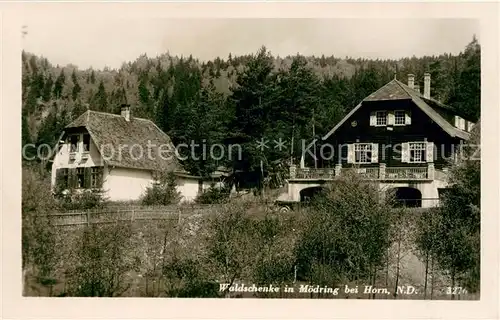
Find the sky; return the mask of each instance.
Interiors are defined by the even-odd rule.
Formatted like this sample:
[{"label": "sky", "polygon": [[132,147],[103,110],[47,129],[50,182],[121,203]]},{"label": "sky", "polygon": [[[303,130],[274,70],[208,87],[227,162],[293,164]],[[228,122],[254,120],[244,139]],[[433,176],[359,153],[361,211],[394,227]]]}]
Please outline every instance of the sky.
[{"label": "sky", "polygon": [[74,17],[51,19],[42,16],[32,16],[25,25],[28,32],[23,38],[23,50],[44,56],[53,64],[65,65],[72,64],[82,69],[92,67],[99,70],[106,66],[119,69],[123,62],[133,61],[142,54],[152,57],[168,52],[172,55],[190,55],[201,60],[208,60],[218,57],[227,57],[229,53],[236,55],[254,53],[264,44],[273,55],[286,56],[298,53],[306,55],[367,58],[396,58],[447,53],[458,54],[472,40],[474,34],[480,40],[479,24],[478,20],[454,19],[228,19],[138,19],[109,18],[89,22],[88,18],[80,19]]}]

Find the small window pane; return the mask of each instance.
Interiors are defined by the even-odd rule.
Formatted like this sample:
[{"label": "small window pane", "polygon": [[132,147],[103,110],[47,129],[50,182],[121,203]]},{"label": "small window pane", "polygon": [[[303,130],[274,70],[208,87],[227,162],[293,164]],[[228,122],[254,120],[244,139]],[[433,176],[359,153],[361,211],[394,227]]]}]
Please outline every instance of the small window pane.
[{"label": "small window pane", "polygon": [[355,162],[358,163],[371,163],[372,153],[372,144],[355,144]]},{"label": "small window pane", "polygon": [[395,111],[395,124],[398,125],[404,125],[405,123],[405,112],[403,111]]},{"label": "small window pane", "polygon": [[382,126],[387,124],[387,119],[386,112],[384,111],[377,111],[376,114],[376,122],[377,126]]},{"label": "small window pane", "polygon": [[420,143],[409,143],[409,145],[410,157],[409,162],[415,163],[424,162],[426,161],[426,144],[427,143],[424,142]]}]

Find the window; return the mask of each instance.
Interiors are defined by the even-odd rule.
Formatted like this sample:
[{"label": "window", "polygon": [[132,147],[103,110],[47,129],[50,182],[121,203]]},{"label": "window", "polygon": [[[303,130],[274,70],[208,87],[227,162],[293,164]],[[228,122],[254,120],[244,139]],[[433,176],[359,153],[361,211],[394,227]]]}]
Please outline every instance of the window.
[{"label": "window", "polygon": [[101,172],[100,167],[92,167],[91,170],[91,188],[100,188],[101,174]]},{"label": "window", "polygon": [[409,143],[409,162],[412,163],[417,163],[424,162],[426,161],[427,143],[425,142],[412,142],[414,143]]},{"label": "window", "polygon": [[76,187],[78,188],[82,188],[84,187],[85,175],[84,168],[77,168],[76,175],[76,180],[77,184]]},{"label": "window", "polygon": [[385,111],[377,111],[376,114],[376,125],[379,126],[383,126],[387,125],[387,115]]},{"label": "window", "polygon": [[355,144],[355,163],[371,163],[372,159],[372,144],[370,143],[364,143],[362,144]]},{"label": "window", "polygon": [[70,137],[70,152],[73,153],[77,152],[78,150],[79,135],[73,135],[71,136]]},{"label": "window", "polygon": [[394,113],[395,121],[395,125],[405,125],[406,122],[405,119],[406,118],[405,111],[401,110],[396,110]]},{"label": "window", "polygon": [[83,137],[83,152],[89,152],[90,148],[90,135],[88,134],[84,134]]},{"label": "window", "polygon": [[57,191],[62,191],[67,189],[69,185],[69,171],[67,168],[63,168],[61,169],[57,169],[56,174],[56,188],[59,190]]}]

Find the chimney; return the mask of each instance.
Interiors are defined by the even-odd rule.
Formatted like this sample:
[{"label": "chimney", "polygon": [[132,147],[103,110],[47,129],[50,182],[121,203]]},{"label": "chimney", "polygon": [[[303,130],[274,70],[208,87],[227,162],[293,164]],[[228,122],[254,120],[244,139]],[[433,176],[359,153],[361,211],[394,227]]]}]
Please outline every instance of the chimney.
[{"label": "chimney", "polygon": [[413,89],[417,92],[420,93],[420,86],[417,84],[415,84]]},{"label": "chimney", "polygon": [[430,92],[431,86],[430,88],[431,81],[431,77],[430,73],[424,73],[424,90],[423,97],[429,99],[430,97]]},{"label": "chimney", "polygon": [[414,89],[414,82],[415,76],[412,74],[408,74],[408,87],[411,87],[409,88]]},{"label": "chimney", "polygon": [[130,121],[130,105],[126,104],[122,104],[121,107],[121,115],[126,121]]}]

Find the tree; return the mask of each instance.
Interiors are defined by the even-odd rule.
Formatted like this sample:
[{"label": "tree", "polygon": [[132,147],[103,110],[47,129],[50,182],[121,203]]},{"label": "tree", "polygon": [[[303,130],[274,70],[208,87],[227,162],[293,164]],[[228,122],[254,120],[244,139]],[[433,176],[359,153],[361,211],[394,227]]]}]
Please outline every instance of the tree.
[{"label": "tree", "polygon": [[241,203],[235,203],[223,207],[214,215],[208,218],[207,228],[206,247],[207,252],[206,261],[213,277],[221,283],[229,285],[223,290],[222,294],[227,295],[235,281],[247,278],[251,274],[254,257],[258,249],[258,244],[253,240],[254,234],[254,229],[247,210],[249,204]]},{"label": "tree", "polygon": [[450,185],[445,194],[441,206],[432,217],[432,221],[430,225],[422,223],[418,245],[422,252],[429,251],[439,268],[449,275],[452,288],[458,284],[468,289],[469,293],[479,291],[480,279],[480,221],[481,217],[480,206],[480,154],[478,148],[480,144],[480,125],[476,125],[473,129],[469,143],[458,153],[458,162],[451,168],[449,181]]},{"label": "tree", "polygon": [[42,96],[43,101],[47,102],[50,101],[52,94],[52,88],[54,83],[51,75],[49,74],[44,86]]},{"label": "tree", "polygon": [[464,67],[460,72],[456,97],[451,101],[451,105],[463,114],[473,120],[479,119],[480,111],[481,75],[481,64],[480,57],[481,53],[480,46],[476,37],[474,36],[473,40],[467,46],[462,56],[465,61]]},{"label": "tree", "polygon": [[177,203],[180,199],[180,194],[176,188],[176,178],[173,172],[170,172],[166,174],[160,174],[157,180],[153,184],[153,185],[147,188],[144,195],[142,199],[142,205],[166,205],[173,204]]},{"label": "tree", "polygon": [[56,233],[50,221],[46,215],[57,209],[57,205],[52,197],[50,187],[50,183],[48,175],[35,167],[24,166],[22,172],[22,247],[23,289],[27,286],[27,277],[30,273],[36,277],[38,282],[51,288],[55,283],[55,269],[58,256],[58,252],[55,243],[56,237]]},{"label": "tree", "polygon": [[270,54],[264,46],[249,61],[245,70],[238,74],[236,82],[238,86],[232,89],[230,99],[235,107],[235,117],[232,126],[233,135],[228,138],[233,143],[239,144],[243,150],[243,155],[241,159],[234,161],[233,166],[238,169],[248,172],[257,183],[258,188],[262,188],[263,172],[263,163],[266,161],[264,153],[256,147],[256,141],[263,138],[269,125],[269,119],[271,108],[270,93],[274,88],[271,76],[272,68],[272,59]]},{"label": "tree", "polygon": [[82,234],[77,241],[78,245],[75,254],[70,262],[70,267],[66,270],[68,286],[68,292],[64,293],[72,296],[89,297],[114,297],[119,296],[125,292],[130,286],[130,282],[126,280],[127,272],[133,269],[133,260],[127,258],[126,253],[131,244],[130,240],[132,233],[130,222],[115,222],[111,224],[94,224],[85,227]]},{"label": "tree", "polygon": [[72,75],[73,88],[72,91],[72,100],[75,101],[81,91],[81,87],[80,87],[76,74],[75,70],[74,68]]},{"label": "tree", "polygon": [[56,99],[62,98],[61,97],[62,93],[64,85],[65,85],[65,76],[64,69],[62,69],[54,84],[53,95]]},{"label": "tree", "polygon": [[361,280],[368,284],[373,284],[379,271],[383,266],[390,240],[388,231],[391,227],[392,215],[388,205],[384,202],[379,190],[369,182],[353,174],[340,177],[312,200],[312,209],[303,223],[304,227],[297,242],[296,255],[299,278],[312,284],[328,285]]},{"label": "tree", "polygon": [[101,80],[100,84],[99,82],[98,90],[94,96],[94,102],[96,107],[98,111],[107,111],[108,107],[108,99],[106,91],[104,85],[103,81]]},{"label": "tree", "polygon": [[95,84],[96,80],[95,70],[94,72],[93,68],[90,75],[90,79],[89,79],[91,84]]},{"label": "tree", "polygon": [[278,136],[290,142],[290,147],[280,154],[276,154],[270,159],[277,160],[291,155],[297,159],[301,157],[300,143],[300,139],[312,140],[313,133],[312,122],[318,118],[314,116],[321,109],[320,94],[321,83],[319,79],[307,65],[307,61],[304,57],[296,56],[293,59],[289,70],[278,73],[277,80],[277,88],[274,93],[271,115],[267,135],[272,139],[276,139]]}]

